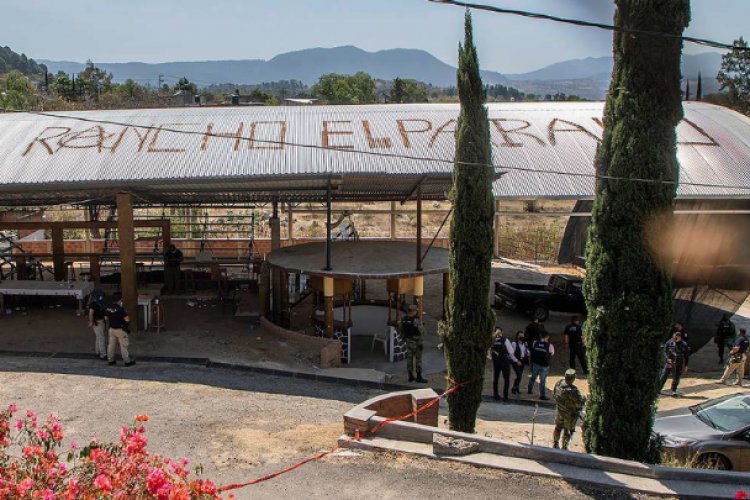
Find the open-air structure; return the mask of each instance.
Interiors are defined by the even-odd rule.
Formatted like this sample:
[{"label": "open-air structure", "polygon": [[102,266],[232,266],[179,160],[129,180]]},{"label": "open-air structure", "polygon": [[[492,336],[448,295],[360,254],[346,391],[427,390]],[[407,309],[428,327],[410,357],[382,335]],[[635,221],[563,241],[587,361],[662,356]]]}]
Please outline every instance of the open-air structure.
[{"label": "open-air structure", "polygon": [[[86,219],[61,221],[20,219],[7,210],[0,220],[0,231],[8,236],[1,267],[6,280],[26,280],[30,261],[50,262],[54,281],[65,281],[72,261],[87,263],[91,281],[99,282],[103,260],[116,261],[126,307],[137,315],[139,274],[145,260],[155,261],[170,242],[184,248],[186,238],[174,238],[174,209],[216,209],[246,208],[246,234],[231,241],[229,256],[204,258],[212,279],[219,283],[225,265],[244,264],[261,283],[258,312],[288,327],[289,291],[306,283],[322,297],[322,324],[321,335],[335,335],[334,306],[345,312],[347,300],[367,298],[362,289],[368,280],[386,280],[395,319],[406,295],[421,305],[423,275],[447,273],[446,237],[450,208],[445,206],[450,186],[458,104],[154,109],[0,114],[0,207],[13,208],[75,206],[88,213]],[[532,227],[544,218],[565,219],[556,234],[554,259],[586,265],[581,260],[585,231],[595,187],[594,158],[603,127],[603,103],[494,103],[488,105],[496,179],[496,254],[522,237],[507,230],[507,221],[528,217]],[[680,172],[677,214],[685,221],[728,220],[746,229],[750,178],[750,119],[727,109],[703,103],[685,103],[685,118],[678,128]],[[341,222],[345,215],[378,218],[391,226],[385,235],[363,235]],[[303,210],[325,216],[324,232],[296,234],[294,214]],[[268,207],[269,238],[262,240],[253,234],[258,208]],[[747,269],[746,245],[740,245],[724,264]],[[405,232],[396,229],[396,218],[406,209],[413,221]],[[425,201],[433,204],[431,232],[424,233]],[[86,242],[74,242],[65,235],[75,229],[88,231]],[[138,239],[139,230],[158,235],[154,248]],[[22,235],[46,230],[46,239],[26,242]],[[114,243],[102,245],[102,230]],[[194,260],[206,254],[203,242]],[[227,242],[214,238],[217,247]],[[138,218],[149,209],[152,215]]]}]

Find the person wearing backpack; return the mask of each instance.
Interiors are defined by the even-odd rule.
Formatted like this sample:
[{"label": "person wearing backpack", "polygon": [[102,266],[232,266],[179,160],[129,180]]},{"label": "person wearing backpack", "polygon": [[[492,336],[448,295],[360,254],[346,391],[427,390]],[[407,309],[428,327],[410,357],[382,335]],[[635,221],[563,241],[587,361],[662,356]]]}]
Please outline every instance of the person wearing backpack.
[{"label": "person wearing backpack", "polygon": [[549,340],[549,334],[546,330],[541,332],[541,339],[533,342],[530,351],[530,357],[532,365],[532,371],[528,385],[528,394],[532,394],[536,379],[539,378],[540,384],[540,400],[550,400],[546,395],[546,381],[549,371],[551,358],[555,352],[554,347]]},{"label": "person wearing backpack", "polygon": [[490,350],[490,353],[493,364],[493,394],[495,400],[499,400],[498,384],[500,372],[502,373],[504,382],[503,391],[503,401],[507,402],[509,400],[508,395],[510,383],[510,374],[511,364],[515,366],[521,365],[520,361],[516,358],[511,342],[504,334],[500,325],[496,325],[493,343]]}]

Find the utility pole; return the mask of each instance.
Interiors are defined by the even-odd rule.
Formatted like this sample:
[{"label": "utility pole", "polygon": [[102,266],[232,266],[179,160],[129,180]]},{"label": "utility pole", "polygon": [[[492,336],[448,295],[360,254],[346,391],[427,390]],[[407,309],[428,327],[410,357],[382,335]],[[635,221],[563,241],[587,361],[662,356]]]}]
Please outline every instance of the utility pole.
[{"label": "utility pole", "polygon": [[158,89],[159,93],[161,91],[164,79],[165,74],[159,74],[158,77]]}]

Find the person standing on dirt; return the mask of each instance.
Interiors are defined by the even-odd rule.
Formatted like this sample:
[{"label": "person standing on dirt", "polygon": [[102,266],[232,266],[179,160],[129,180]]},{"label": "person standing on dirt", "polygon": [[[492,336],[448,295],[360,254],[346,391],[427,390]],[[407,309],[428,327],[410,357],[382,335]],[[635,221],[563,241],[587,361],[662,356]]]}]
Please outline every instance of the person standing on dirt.
[{"label": "person standing on dirt", "polygon": [[125,367],[134,365],[135,361],[130,358],[128,349],[129,345],[129,338],[128,336],[130,319],[127,312],[123,306],[121,293],[118,292],[114,294],[114,303],[112,307],[108,308],[105,313],[105,317],[109,325],[109,343],[107,352],[108,362],[109,365],[115,365],[115,349],[118,342]]},{"label": "person standing on dirt", "polygon": [[682,375],[688,369],[689,349],[688,345],[682,339],[682,332],[675,331],[672,338],[664,344],[665,360],[665,364],[661,374],[659,388],[661,392],[668,378],[672,377],[671,391],[670,395],[675,396],[679,396],[683,393],[677,389]]},{"label": "person standing on dirt", "polygon": [[719,359],[719,364],[724,364],[724,356],[725,348],[732,350],[736,335],[736,328],[734,324],[730,319],[730,314],[725,313],[717,325],[717,330],[713,342],[717,344]]},{"label": "person standing on dirt", "polygon": [[514,366],[515,378],[511,392],[514,394],[520,394],[520,382],[521,382],[525,366],[529,364],[529,355],[528,346],[525,340],[525,336],[524,332],[519,330],[516,334],[516,340],[512,343],[512,347],[515,357],[520,363]]},{"label": "person standing on dirt", "polygon": [[540,400],[546,400],[550,399],[546,395],[546,381],[549,371],[551,359],[555,352],[554,347],[549,340],[549,333],[545,331],[541,331],[541,339],[536,341],[531,344],[530,353],[530,357],[532,365],[532,371],[528,385],[528,394],[532,394],[535,382],[538,376],[540,383]]},{"label": "person standing on dirt", "polygon": [[403,317],[399,325],[399,333],[406,343],[407,353],[407,360],[408,382],[426,383],[428,381],[422,377],[422,363],[423,341],[426,331],[420,319],[417,317],[418,309],[416,305],[410,305],[408,309],[407,315]]},{"label": "person standing on dirt", "polygon": [[105,310],[104,301],[105,295],[103,290],[97,288],[91,294],[88,307],[88,325],[93,331],[95,335],[95,354],[102,360],[106,360],[107,356],[105,315]]},{"label": "person standing on dirt", "polygon": [[509,400],[508,396],[510,384],[510,374],[511,364],[515,367],[522,366],[520,362],[515,356],[511,342],[504,334],[500,325],[496,325],[493,344],[490,350],[491,357],[493,364],[493,393],[495,401],[500,400],[498,389],[499,376],[502,372],[504,385],[503,390],[503,401],[507,402]]},{"label": "person standing on dirt", "polygon": [[737,380],[736,385],[743,388],[743,382],[748,348],[750,345],[750,341],[747,337],[745,328],[740,328],[739,335],[735,341],[733,346],[729,354],[729,363],[719,383],[726,385],[729,378],[736,370],[737,373]]},{"label": "person standing on dirt", "polygon": [[581,365],[584,375],[588,375],[588,368],[583,337],[583,332],[579,316],[575,315],[571,317],[571,323],[565,327],[564,334],[564,341],[569,349],[569,364],[571,369],[576,370],[575,361],[577,357]]},{"label": "person standing on dirt", "polygon": [[553,447],[558,449],[561,435],[562,433],[562,449],[567,450],[573,434],[575,430],[576,423],[585,404],[585,398],[574,384],[576,376],[575,369],[568,369],[565,373],[565,377],[559,381],[555,385],[553,394],[556,404],[555,426],[553,434]]},{"label": "person standing on dirt", "polygon": [[534,318],[532,322],[526,327],[525,332],[525,336],[529,346],[532,346],[534,342],[542,338],[542,334],[545,330],[544,324],[540,322],[539,318]]},{"label": "person standing on dirt", "polygon": [[173,244],[171,244],[164,254],[164,277],[165,287],[167,292],[173,292],[177,290],[179,286],[179,282],[181,274],[181,264],[183,260],[183,253]]}]

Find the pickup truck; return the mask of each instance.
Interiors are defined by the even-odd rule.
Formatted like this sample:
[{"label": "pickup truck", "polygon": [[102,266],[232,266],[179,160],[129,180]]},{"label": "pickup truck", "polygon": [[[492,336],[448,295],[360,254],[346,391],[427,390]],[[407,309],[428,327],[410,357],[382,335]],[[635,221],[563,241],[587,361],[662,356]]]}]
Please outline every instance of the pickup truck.
[{"label": "pickup truck", "polygon": [[554,311],[586,314],[585,302],[582,291],[582,278],[571,275],[553,274],[546,285],[539,285],[515,283],[505,283],[495,282],[494,291],[494,307],[513,309],[528,315],[532,319],[537,318],[541,321],[545,321],[548,317],[550,311]]}]

